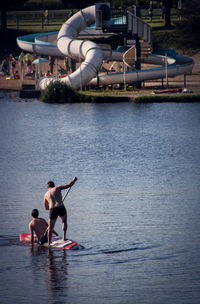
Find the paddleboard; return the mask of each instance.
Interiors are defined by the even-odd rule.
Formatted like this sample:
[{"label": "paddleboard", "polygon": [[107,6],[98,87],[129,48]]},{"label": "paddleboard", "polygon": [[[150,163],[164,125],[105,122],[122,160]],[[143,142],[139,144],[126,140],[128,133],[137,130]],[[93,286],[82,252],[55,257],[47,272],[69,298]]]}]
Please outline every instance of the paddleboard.
[{"label": "paddleboard", "polygon": [[[52,241],[50,248],[61,249],[67,250],[72,249],[77,249],[78,247],[78,243],[74,241],[70,240],[63,241],[61,238],[53,236]],[[31,237],[30,233],[20,233],[20,240],[21,242],[30,244],[31,242]],[[34,240],[34,242],[39,246],[48,247],[47,243],[43,244],[44,245],[40,245],[36,242],[38,241],[36,237]]]},{"label": "paddleboard", "polygon": [[166,89],[159,91],[153,91],[154,94],[171,93],[181,93],[182,92],[182,88],[175,88],[173,89]]}]

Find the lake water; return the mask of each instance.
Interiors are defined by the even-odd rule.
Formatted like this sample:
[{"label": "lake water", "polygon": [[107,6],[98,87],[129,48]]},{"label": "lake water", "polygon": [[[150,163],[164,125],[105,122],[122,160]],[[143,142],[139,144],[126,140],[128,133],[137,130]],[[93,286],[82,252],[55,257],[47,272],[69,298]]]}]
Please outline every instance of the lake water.
[{"label": "lake water", "polygon": [[[200,110],[200,103],[184,103],[148,104],[138,105],[131,103],[103,104],[75,104],[55,105],[45,104],[35,100],[21,100],[13,94],[0,93],[0,222],[0,292],[2,304],[18,303],[49,304],[59,303],[82,304],[140,304],[193,304],[199,303],[200,295]],[[38,208],[42,217],[48,220],[48,212],[44,210],[43,201],[47,181],[53,179],[57,185],[70,181],[74,176],[78,176],[78,181],[71,190],[65,202],[68,212],[68,231],[67,236],[85,247],[75,251],[50,250],[32,247],[19,242],[19,233],[28,231],[28,224],[31,219],[30,213],[33,208]],[[61,235],[61,223],[59,219],[56,224],[56,231]]]}]

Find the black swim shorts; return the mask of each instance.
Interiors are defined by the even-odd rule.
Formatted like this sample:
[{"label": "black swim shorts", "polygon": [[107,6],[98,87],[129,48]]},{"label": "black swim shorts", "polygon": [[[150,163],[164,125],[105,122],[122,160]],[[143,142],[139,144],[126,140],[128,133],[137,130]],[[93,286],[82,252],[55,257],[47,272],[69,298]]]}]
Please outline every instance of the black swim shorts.
[{"label": "black swim shorts", "polygon": [[42,235],[38,241],[38,244],[43,245],[43,244],[48,242],[48,229],[46,229],[46,230],[43,235]]},{"label": "black swim shorts", "polygon": [[63,216],[67,214],[66,209],[64,205],[63,205],[50,209],[49,218],[51,219],[55,219],[59,216]]}]

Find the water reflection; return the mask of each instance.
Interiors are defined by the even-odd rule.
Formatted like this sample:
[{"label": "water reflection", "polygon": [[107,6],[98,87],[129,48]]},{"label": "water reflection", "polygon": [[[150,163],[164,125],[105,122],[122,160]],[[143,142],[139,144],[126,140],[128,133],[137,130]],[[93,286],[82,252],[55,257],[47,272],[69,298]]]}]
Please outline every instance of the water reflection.
[{"label": "water reflection", "polygon": [[[44,284],[45,294],[47,294],[49,304],[57,303],[56,301],[59,297],[59,303],[65,303],[67,295],[67,288],[68,272],[67,265],[68,267],[67,259],[67,255],[65,250],[61,250],[57,251],[53,250],[50,248],[46,248],[31,246],[30,251],[32,258],[32,264],[33,276],[36,272],[35,270],[37,267],[38,271],[37,277],[42,270],[44,277]],[[36,259],[39,255],[41,259]],[[41,282],[41,277],[40,280]]]},{"label": "water reflection", "polygon": [[[36,102],[11,102],[9,95],[7,100],[0,98],[0,126],[1,132],[0,173],[0,260],[1,304],[22,303],[41,304],[68,303],[72,304],[133,303],[151,304],[155,303],[182,304],[186,303],[195,304],[199,302],[200,294],[199,284],[200,254],[199,232],[200,228],[200,207],[199,203],[200,191],[200,132],[200,103],[180,104],[176,103],[143,105],[125,104],[105,105],[50,105]],[[70,216],[69,235],[87,248],[83,251],[73,252],[40,248],[29,248],[26,244],[17,246],[19,233],[27,231],[27,216],[30,212],[30,205],[41,210],[41,216],[46,218],[47,214],[42,207],[42,200],[46,181],[52,178],[58,183],[75,175],[79,176],[79,182],[66,203]],[[8,190],[8,185],[12,180],[12,189]]]}]

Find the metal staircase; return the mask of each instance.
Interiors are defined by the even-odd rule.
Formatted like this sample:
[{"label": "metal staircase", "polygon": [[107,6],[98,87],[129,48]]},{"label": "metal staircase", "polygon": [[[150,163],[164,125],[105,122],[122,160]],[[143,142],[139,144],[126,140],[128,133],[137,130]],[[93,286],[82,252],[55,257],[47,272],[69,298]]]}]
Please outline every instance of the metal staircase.
[{"label": "metal staircase", "polygon": [[[127,51],[124,57],[124,61],[126,65],[132,68],[136,68],[136,63],[139,59],[141,63],[144,58],[145,58],[149,56],[152,52],[152,36],[151,27],[145,22],[136,16],[134,15],[129,11],[127,11],[127,32],[137,39],[138,39],[139,43],[139,49],[136,44],[136,46]],[[132,53],[133,55],[132,60],[131,57]],[[133,48],[135,48],[134,52]],[[130,64],[131,61],[131,66]]]},{"label": "metal staircase", "polygon": [[[138,68],[143,59],[148,56],[152,53],[152,35],[151,28],[148,24],[128,10],[112,10],[112,14],[111,12],[110,3],[103,3],[105,4],[99,3],[101,4],[96,4],[96,14],[97,18],[96,25],[96,29],[100,29],[104,32],[110,32],[119,33],[127,37],[131,37],[127,39],[132,39],[136,41],[135,47],[133,46],[124,54],[123,59],[124,63],[130,68]],[[110,12],[109,17],[104,20],[103,16],[106,15],[107,11]]]},{"label": "metal staircase", "polygon": [[118,32],[116,33],[122,32],[126,35],[127,34],[131,37],[137,41],[135,47],[133,46],[124,54],[123,58],[125,64],[130,68],[136,68],[136,62],[140,61],[141,63],[144,58],[149,56],[152,52],[152,38],[151,27],[145,22],[141,19],[136,16],[129,11],[125,11],[121,10],[121,11],[112,11],[112,18],[113,22],[110,24],[110,28],[106,30],[113,32]]}]

